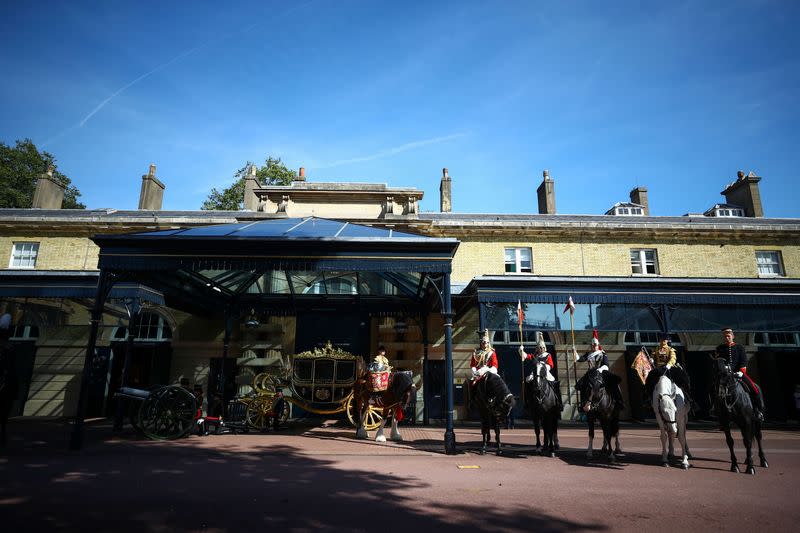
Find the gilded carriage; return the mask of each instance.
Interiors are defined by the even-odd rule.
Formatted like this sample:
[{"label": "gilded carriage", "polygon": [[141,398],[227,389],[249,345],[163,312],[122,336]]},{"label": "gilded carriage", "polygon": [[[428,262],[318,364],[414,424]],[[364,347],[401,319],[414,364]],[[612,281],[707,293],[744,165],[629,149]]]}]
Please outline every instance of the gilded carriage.
[{"label": "gilded carriage", "polygon": [[[336,347],[329,342],[325,346],[290,356],[290,366],[280,375],[266,373],[258,374],[254,379],[253,386],[255,393],[238,400],[246,404],[246,419],[249,426],[256,429],[266,429],[269,420],[277,416],[281,421],[289,417],[289,402],[308,412],[321,415],[346,413],[348,419],[354,427],[358,424],[353,397],[353,387],[356,381],[366,371],[363,358]],[[381,413],[378,409],[371,407],[366,420],[367,429],[376,429],[382,421]],[[279,403],[279,397],[286,401]],[[281,405],[280,409],[276,409],[276,405]]]}]

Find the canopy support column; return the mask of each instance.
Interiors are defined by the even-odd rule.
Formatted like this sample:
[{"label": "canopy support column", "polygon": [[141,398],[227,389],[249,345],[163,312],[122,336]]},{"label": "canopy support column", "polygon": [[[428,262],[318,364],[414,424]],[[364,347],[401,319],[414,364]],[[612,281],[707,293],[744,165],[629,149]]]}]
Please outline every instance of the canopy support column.
[{"label": "canopy support column", "polygon": [[445,273],[443,281],[444,303],[443,315],[445,320],[444,328],[445,338],[445,377],[446,381],[445,388],[447,408],[446,419],[446,431],[444,436],[445,452],[449,455],[454,455],[456,452],[456,441],[453,424],[454,410],[453,369],[452,346],[453,313],[451,299],[450,273]]},{"label": "canopy support column", "polygon": [[84,363],[75,421],[69,447],[73,450],[78,450],[82,448],[84,437],[84,422],[88,400],[88,385],[91,367],[94,356],[99,328],[104,308],[105,301],[113,283],[112,274],[105,269],[101,269],[99,276],[90,322],[90,331]]},{"label": "canopy support column", "polygon": [[224,414],[227,399],[225,398],[226,384],[225,368],[229,353],[230,338],[231,338],[233,322],[231,306],[227,306],[225,310],[225,329],[223,341],[223,348],[222,359],[219,377],[219,396],[222,401],[221,409]]},{"label": "canopy support column", "polygon": [[[121,380],[121,387],[127,387],[128,383],[134,346],[134,340],[135,336],[133,330],[134,326],[139,320],[142,306],[140,299],[135,298],[125,303],[129,318],[128,323],[126,341],[125,356]],[[124,423],[124,412],[123,408],[124,402],[122,397],[118,395],[116,403],[115,419],[113,428],[116,432],[122,430]]]}]

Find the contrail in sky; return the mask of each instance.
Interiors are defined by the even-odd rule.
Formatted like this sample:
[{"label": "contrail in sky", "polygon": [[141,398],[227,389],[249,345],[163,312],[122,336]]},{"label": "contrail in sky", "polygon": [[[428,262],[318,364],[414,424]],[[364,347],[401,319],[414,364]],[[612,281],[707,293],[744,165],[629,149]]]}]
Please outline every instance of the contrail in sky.
[{"label": "contrail in sky", "polygon": [[335,161],[329,164],[315,166],[315,168],[331,168],[347,164],[373,160],[403,152],[420,147],[444,142],[465,136],[465,133],[455,133],[449,135],[415,141],[407,143],[378,152],[373,154]]}]

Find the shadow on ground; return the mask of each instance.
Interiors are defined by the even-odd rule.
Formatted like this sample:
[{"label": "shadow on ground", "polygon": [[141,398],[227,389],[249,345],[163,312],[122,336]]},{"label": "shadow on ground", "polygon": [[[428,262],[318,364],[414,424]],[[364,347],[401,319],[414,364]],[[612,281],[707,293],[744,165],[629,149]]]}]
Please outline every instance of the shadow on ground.
[{"label": "shadow on ground", "polygon": [[5,455],[0,458],[0,522],[16,524],[25,531],[252,531],[269,527],[281,531],[534,531],[603,530],[603,525],[562,519],[528,508],[509,513],[492,511],[492,506],[474,502],[443,507],[414,498],[414,488],[429,487],[433,480],[408,478],[401,473],[362,470],[331,459],[308,457],[292,446],[264,443],[242,449],[235,445],[222,450],[211,447],[204,438],[170,442],[155,442],[113,437],[106,428],[88,427],[87,447],[79,453],[66,451],[69,426],[55,423],[48,429],[26,434],[25,423],[17,426]]}]

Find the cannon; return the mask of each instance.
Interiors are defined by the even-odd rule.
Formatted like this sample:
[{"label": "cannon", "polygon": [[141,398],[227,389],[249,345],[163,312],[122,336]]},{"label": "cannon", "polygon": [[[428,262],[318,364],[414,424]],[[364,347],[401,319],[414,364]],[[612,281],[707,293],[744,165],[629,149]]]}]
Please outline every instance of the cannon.
[{"label": "cannon", "polygon": [[189,434],[195,428],[197,417],[197,400],[193,393],[180,386],[170,385],[154,387],[148,390],[126,387],[121,387],[115,395],[130,401],[130,418],[132,426],[140,433],[151,440],[172,440],[181,438]]}]

